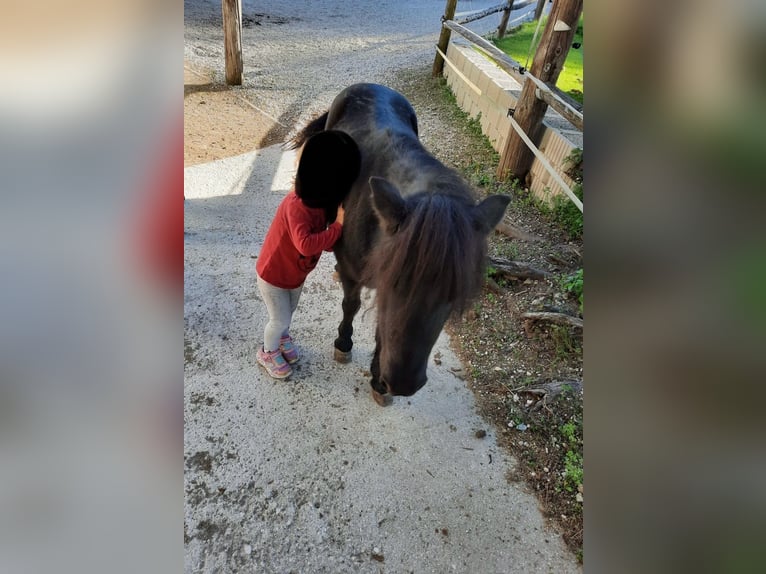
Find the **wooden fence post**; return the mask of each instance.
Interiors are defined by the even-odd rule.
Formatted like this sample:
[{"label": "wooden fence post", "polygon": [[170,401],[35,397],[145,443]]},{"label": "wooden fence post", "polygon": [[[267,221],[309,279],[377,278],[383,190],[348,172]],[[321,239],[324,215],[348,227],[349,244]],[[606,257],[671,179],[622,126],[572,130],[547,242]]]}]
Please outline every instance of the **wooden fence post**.
[{"label": "wooden fence post", "polygon": [[243,64],[241,35],[242,27],[242,17],[241,0],[222,0],[222,10],[224,34],[226,78],[227,85],[242,85]]},{"label": "wooden fence post", "polygon": [[[554,84],[558,78],[573,40],[583,8],[583,0],[556,0],[551,10],[531,67],[529,72],[543,82]],[[521,93],[517,101],[513,117],[532,142],[539,145],[542,121],[548,106],[545,102],[536,97],[537,85],[528,79],[524,83]],[[511,175],[523,181],[531,167],[534,156],[521,137],[511,127],[505,142],[497,170],[497,176],[501,181]]]},{"label": "wooden fence post", "polygon": [[[441,52],[446,54],[450,38],[451,30],[443,26],[442,26],[438,43],[438,47]],[[444,60],[440,53],[437,51],[433,65],[432,72],[432,76],[435,77],[442,75],[444,64]],[[457,0],[447,0],[444,16],[442,22],[453,19],[456,10]]]},{"label": "wooden fence post", "polygon": [[497,34],[497,38],[499,39],[503,38],[504,34],[505,34],[511,10],[514,0],[508,0],[508,6],[504,9],[498,29]]},{"label": "wooden fence post", "polygon": [[549,0],[538,0],[538,3],[536,7],[533,20],[538,21],[542,15],[543,10],[545,5]]}]

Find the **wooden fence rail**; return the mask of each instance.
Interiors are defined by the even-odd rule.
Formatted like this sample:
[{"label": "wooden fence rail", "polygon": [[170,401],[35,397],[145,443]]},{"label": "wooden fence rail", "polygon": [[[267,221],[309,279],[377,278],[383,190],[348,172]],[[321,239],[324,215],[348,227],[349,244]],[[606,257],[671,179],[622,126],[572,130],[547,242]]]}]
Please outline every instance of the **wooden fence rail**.
[{"label": "wooden fence rail", "polygon": [[536,2],[538,0],[523,0],[513,3],[512,5],[508,2],[491,7],[481,11],[472,13],[465,17],[456,21],[460,24],[464,24],[481,19],[487,16],[504,10],[513,11],[523,8]]},{"label": "wooden fence rail", "polygon": [[557,170],[553,167],[545,156],[529,138],[519,124],[515,121],[513,117],[509,116],[510,122],[513,128],[518,134],[527,146],[542,164],[544,168],[548,171],[564,192],[582,213],[584,208],[582,202],[569,187],[560,175]]},{"label": "wooden fence rail", "polygon": [[[542,0],[522,0],[516,5],[512,0],[470,15],[458,21],[453,20],[457,1],[447,0],[433,71],[435,76],[441,74],[445,61],[460,77],[465,77],[446,56],[451,31],[459,34],[484,53],[522,86],[522,94],[517,98],[516,109],[519,121],[514,118],[514,110],[507,110],[512,129],[505,144],[498,169],[499,176],[504,178],[509,171],[521,178],[530,168],[532,156],[536,157],[578,209],[583,212],[583,203],[574,193],[532,140],[538,137],[545,106],[549,106],[579,130],[584,130],[584,120],[581,105],[555,86],[562,65],[574,32],[571,26],[565,23],[575,21],[582,12],[582,0],[557,0],[543,35],[547,36],[538,48],[532,67],[533,73],[485,39],[462,25],[503,10],[503,21],[498,32],[499,37],[511,11],[537,2],[538,13],[543,5]],[[556,29],[569,31],[553,40],[551,34],[555,21]],[[468,80],[469,87],[480,94],[480,89]]]},{"label": "wooden fence rail", "polygon": [[542,100],[578,129],[582,131],[584,127],[583,114],[574,107],[571,103],[564,100],[558,88],[549,85],[532,76],[521,64],[510,57],[484,38],[452,20],[443,21],[443,26],[461,35],[480,48],[502,69],[514,78],[519,84],[523,85],[527,78],[536,83],[538,87],[537,97]]}]

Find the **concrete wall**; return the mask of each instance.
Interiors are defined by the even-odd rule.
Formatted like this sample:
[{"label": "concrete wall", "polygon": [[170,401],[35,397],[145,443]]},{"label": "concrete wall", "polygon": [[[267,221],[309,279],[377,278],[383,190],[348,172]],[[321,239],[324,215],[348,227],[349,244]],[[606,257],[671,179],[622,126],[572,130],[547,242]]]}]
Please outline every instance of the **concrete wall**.
[{"label": "concrete wall", "polygon": [[[517,99],[521,91],[521,86],[495,64],[471,47],[450,42],[447,52],[449,62],[444,65],[444,75],[459,105],[470,117],[475,118],[481,114],[480,119],[482,130],[492,144],[495,150],[501,153],[509,133],[513,129],[507,116],[509,108],[515,107]],[[553,167],[557,169],[562,177],[571,187],[575,183],[562,171],[567,168],[564,160],[577,145],[544,121],[544,131],[539,147]],[[562,190],[536,157],[526,184],[537,197],[548,200],[555,194],[563,194]],[[453,68],[450,63],[476,87],[469,85]]]}]

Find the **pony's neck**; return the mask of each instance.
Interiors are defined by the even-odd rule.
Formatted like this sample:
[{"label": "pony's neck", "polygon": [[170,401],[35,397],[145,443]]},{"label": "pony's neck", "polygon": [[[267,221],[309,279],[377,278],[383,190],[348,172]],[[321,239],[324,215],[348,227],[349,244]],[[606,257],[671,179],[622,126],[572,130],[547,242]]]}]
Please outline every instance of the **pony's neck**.
[{"label": "pony's neck", "polygon": [[424,192],[431,194],[441,194],[458,197],[464,197],[468,191],[465,181],[453,170],[445,166],[425,149],[419,141],[408,138],[403,141],[393,142],[393,160],[389,163],[391,167],[386,177],[399,188],[400,193],[405,197]]}]

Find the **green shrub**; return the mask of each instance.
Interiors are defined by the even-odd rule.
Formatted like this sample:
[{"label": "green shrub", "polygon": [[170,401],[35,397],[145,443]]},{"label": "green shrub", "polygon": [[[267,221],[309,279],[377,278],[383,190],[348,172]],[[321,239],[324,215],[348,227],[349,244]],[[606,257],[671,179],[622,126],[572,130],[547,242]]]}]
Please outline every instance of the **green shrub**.
[{"label": "green shrub", "polygon": [[[583,214],[567,195],[558,195],[554,198],[551,210],[551,214],[554,220],[573,238],[580,238],[583,233]],[[572,190],[579,199],[583,202],[583,150],[579,148],[575,148],[565,160],[569,167],[564,171],[575,183]]]},{"label": "green shrub", "polygon": [[564,278],[563,283],[563,287],[568,293],[576,298],[579,303],[580,313],[583,314],[584,270],[581,268],[574,273]]}]

